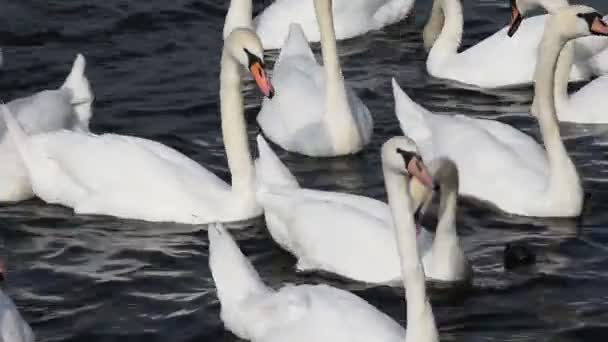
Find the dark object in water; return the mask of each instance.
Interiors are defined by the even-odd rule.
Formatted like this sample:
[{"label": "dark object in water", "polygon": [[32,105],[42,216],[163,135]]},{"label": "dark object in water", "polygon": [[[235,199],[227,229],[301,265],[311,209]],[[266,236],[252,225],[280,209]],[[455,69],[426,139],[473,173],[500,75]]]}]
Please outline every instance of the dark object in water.
[{"label": "dark object in water", "polygon": [[521,243],[514,244],[508,243],[505,247],[504,253],[503,257],[504,267],[508,270],[523,266],[528,266],[534,264],[536,261],[536,257],[535,255],[527,244]]}]

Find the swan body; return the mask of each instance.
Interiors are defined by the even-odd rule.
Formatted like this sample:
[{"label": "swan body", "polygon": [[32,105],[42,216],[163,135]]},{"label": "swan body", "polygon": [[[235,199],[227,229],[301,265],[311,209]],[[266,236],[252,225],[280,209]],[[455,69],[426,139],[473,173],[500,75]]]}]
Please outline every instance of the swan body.
[{"label": "swan body", "polygon": [[[30,96],[9,101],[7,105],[14,114],[25,131],[31,134],[56,131],[62,129],[71,129],[83,131],[88,131],[89,122],[92,115],[91,107],[93,96],[89,83],[84,73],[85,69],[85,60],[82,55],[78,55],[64,84],[58,89],[42,91]],[[34,196],[32,187],[25,167],[14,144],[8,137],[6,133],[6,126],[0,122],[0,181],[0,202],[15,202],[28,199]]]},{"label": "swan body", "polygon": [[407,175],[403,165],[404,161],[395,150],[401,148],[407,151],[414,151],[413,145],[404,137],[390,139],[383,147],[383,167],[386,181],[394,191],[388,195],[393,209],[395,238],[391,242],[399,245],[403,283],[406,289],[407,307],[407,330],[365,301],[349,292],[324,285],[287,285],[275,291],[264,284],[250,262],[243,255],[227,231],[220,224],[209,228],[209,262],[221,307],[220,316],[226,327],[240,338],[253,341],[300,341],[304,342],[341,341],[377,341],[435,342],[439,340],[434,318],[426,293],[423,267],[418,256],[415,233],[415,224],[411,214]]},{"label": "swan body", "polygon": [[66,130],[32,135],[27,134],[11,114],[10,108],[2,107],[4,120],[26,166],[35,194],[46,202],[59,204],[73,208],[78,214],[99,214],[151,221],[169,221],[194,224],[215,221],[240,221],[259,216],[262,212],[255,199],[253,164],[249,150],[243,113],[243,100],[240,91],[240,65],[249,65],[262,91],[268,96],[272,96],[272,89],[262,67],[263,50],[258,39],[252,31],[245,29],[234,30],[226,41],[222,58],[221,87],[220,91],[223,135],[229,165],[232,175],[232,186],[227,183],[194,161],[174,149],[157,142],[141,138],[111,134],[96,135],[92,133]]},{"label": "swan body", "polygon": [[[252,21],[252,0],[231,0],[224,31],[224,38],[235,27],[255,27],[265,49],[276,49],[281,48],[288,34],[291,23],[300,24],[307,40],[311,42],[320,42],[321,36],[318,29],[313,0],[277,0],[270,5]],[[405,18],[413,6],[415,0],[335,0],[332,9],[335,20],[336,36],[340,40],[355,37],[397,22]]]},{"label": "swan body", "polygon": [[[401,273],[398,249],[394,243],[393,220],[389,206],[385,203],[368,197],[327,191],[320,191],[300,188],[296,180],[273,152],[262,137],[258,136],[259,157],[256,161],[259,188],[258,201],[264,208],[267,227],[274,240],[298,259],[297,268],[302,271],[321,270],[334,273],[354,280],[372,283],[393,283],[401,279]],[[459,242],[454,221],[451,217],[455,217],[457,189],[457,183],[452,195],[454,203],[450,203],[450,208],[442,213],[443,228],[437,230],[439,238],[425,229],[420,229],[417,237],[418,245],[427,278],[442,281],[464,281],[471,275],[470,267]],[[440,187],[448,192],[448,185]]]},{"label": "swan body", "polygon": [[34,342],[35,336],[27,322],[23,319],[13,302],[1,289],[0,292],[0,340],[3,342]]},{"label": "swan body", "polygon": [[352,90],[344,82],[337,52],[331,12],[331,0],[314,0],[322,38],[321,42],[324,63],[321,67],[316,61],[300,25],[295,24],[290,27],[290,32],[273,71],[273,81],[281,91],[271,100],[264,100],[257,121],[268,138],[286,150],[316,157],[325,157],[352,154],[358,152],[370,141],[373,129],[373,120],[368,109]]},{"label": "swan body", "polygon": [[[425,28],[424,35],[425,46],[430,49],[426,64],[428,73],[434,77],[451,80],[471,86],[486,88],[514,87],[533,83],[538,48],[548,15],[542,15],[523,20],[517,35],[510,38],[507,34],[510,27],[505,27],[487,38],[461,52],[458,52],[463,34],[463,17],[461,0],[435,0],[430,18]],[[590,59],[608,47],[608,41],[595,37],[578,38],[574,43],[578,54],[568,79],[577,81],[590,78],[601,67],[598,59]],[[567,5],[567,0],[547,1],[546,7],[552,11]]]}]

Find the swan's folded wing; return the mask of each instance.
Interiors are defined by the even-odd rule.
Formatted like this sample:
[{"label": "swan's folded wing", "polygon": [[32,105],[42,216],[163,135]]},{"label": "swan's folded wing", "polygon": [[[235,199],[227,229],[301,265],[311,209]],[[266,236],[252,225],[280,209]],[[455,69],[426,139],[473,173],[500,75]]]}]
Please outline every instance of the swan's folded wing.
[{"label": "swan's folded wing", "polygon": [[279,292],[278,296],[292,298],[296,297],[306,303],[305,307],[300,305],[298,315],[289,320],[284,320],[270,329],[255,342],[283,342],[340,341],[367,342],[372,341],[401,342],[405,340],[405,331],[401,326],[388,316],[354,294],[325,285],[302,285],[285,287]]}]

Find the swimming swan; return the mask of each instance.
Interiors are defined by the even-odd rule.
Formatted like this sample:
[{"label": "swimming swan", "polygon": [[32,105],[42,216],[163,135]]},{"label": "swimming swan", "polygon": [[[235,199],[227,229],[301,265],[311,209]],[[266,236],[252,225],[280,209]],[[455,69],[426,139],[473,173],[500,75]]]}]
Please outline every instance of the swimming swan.
[{"label": "swimming swan", "polygon": [[323,67],[317,63],[299,25],[295,24],[291,26],[289,35],[274,68],[273,75],[273,82],[281,91],[272,100],[265,99],[257,119],[260,126],[267,137],[285,150],[315,157],[325,157],[346,155],[358,152],[370,141],[373,129],[373,120],[367,107],[345,83],[342,73],[336,45],[331,7],[332,0],[314,0],[315,7],[322,37],[321,42],[323,57]]},{"label": "swimming swan", "polygon": [[[8,106],[24,129],[31,134],[55,131],[62,129],[73,129],[88,132],[92,112],[91,108],[94,97],[85,74],[85,58],[79,54],[74,61],[71,71],[62,86],[57,89],[42,91],[30,96],[9,101]],[[16,202],[28,199],[34,196],[31,183],[24,165],[13,142],[7,137],[5,124],[0,120],[0,202]]]},{"label": "swimming swan", "polygon": [[[259,157],[256,161],[258,188],[258,200],[264,209],[267,227],[274,240],[298,259],[297,269],[301,271],[322,270],[362,282],[386,284],[401,280],[401,273],[398,250],[394,244],[393,220],[389,206],[383,202],[367,197],[350,194],[300,188],[295,178],[281,162],[262,137],[258,136]],[[406,164],[409,174],[413,176],[410,188],[415,189],[414,179],[426,189],[433,188],[433,177],[441,190],[441,207],[436,234],[420,228],[417,239],[427,279],[443,281],[466,281],[471,274],[468,262],[460,245],[455,223],[458,188],[458,174],[454,163],[446,159],[435,163],[437,170],[432,178],[417,154],[407,154]],[[416,207],[424,195],[419,192],[410,194]]]},{"label": "swimming swan", "polygon": [[[9,296],[5,294],[1,288],[0,291],[0,341],[5,342],[34,342],[35,337],[29,325],[22,317],[17,308]],[[0,264],[0,283],[4,282],[6,271],[4,264]]]},{"label": "swimming swan", "polygon": [[[538,48],[548,15],[534,17],[521,21],[521,19],[511,24],[519,26],[520,34],[509,38],[509,27],[505,27],[489,37],[463,51],[458,52],[461,43],[463,31],[463,12],[461,0],[434,0],[431,14],[423,32],[424,44],[429,51],[426,64],[428,73],[437,78],[452,80],[464,84],[484,88],[495,88],[519,86],[533,83]],[[590,78],[593,73],[589,58],[607,47],[606,41],[588,38],[575,41],[578,57],[570,75],[570,80],[581,80]],[[568,4],[567,0],[541,0],[550,13]]]},{"label": "swimming swan", "polygon": [[[265,49],[279,49],[285,41],[292,23],[301,25],[306,39],[311,42],[317,42],[321,40],[321,36],[319,32],[313,4],[313,0],[276,0],[270,5],[252,21],[252,0],[231,0],[224,27],[223,33],[224,39],[236,27],[255,28],[262,42]],[[407,16],[414,4],[414,0],[335,0],[332,13],[335,18],[336,37],[341,40],[361,35],[373,30],[377,30],[401,20]]]},{"label": "swimming swan", "polygon": [[425,159],[430,160],[439,157],[448,157],[457,163],[460,177],[460,194],[477,198],[491,203],[506,212],[520,215],[544,217],[575,217],[581,213],[583,198],[583,192],[579,175],[562,142],[554,104],[554,83],[557,60],[562,49],[569,40],[593,34],[607,35],[608,28],[593,8],[582,6],[570,6],[562,9],[548,19],[539,50],[536,74],[535,90],[539,111],[538,119],[545,150],[533,138],[510,126],[496,121],[471,118],[460,115],[450,116],[433,114],[415,103],[400,88],[396,97],[397,113],[401,126],[406,135],[415,141]]},{"label": "swimming swan", "polygon": [[229,234],[220,224],[209,228],[209,262],[221,307],[220,316],[226,328],[242,339],[258,342],[278,342],[282,341],[299,342],[385,341],[392,342],[439,342],[439,337],[431,307],[426,294],[423,265],[419,260],[416,239],[416,226],[410,210],[411,206],[408,187],[408,172],[401,152],[415,153],[415,146],[408,138],[398,137],[387,141],[382,148],[382,157],[385,182],[395,225],[393,242],[399,246],[403,284],[406,290],[407,308],[407,327],[406,331],[395,321],[359,297],[349,292],[326,285],[286,285],[278,290],[273,290],[264,284],[250,262],[246,259]]},{"label": "swimming swan", "polygon": [[[572,94],[568,95],[568,75],[576,58],[576,46],[572,45],[576,42],[571,41],[567,43],[560,55],[556,69],[555,84],[555,104],[559,120],[569,122],[595,124],[601,124],[608,123],[608,114],[605,109],[608,107],[608,97],[603,95],[608,86],[608,75],[602,76],[593,80]],[[513,3],[513,17],[512,22],[516,23],[521,21],[521,17],[535,6],[542,6],[535,0],[519,0]],[[538,109],[536,98],[532,107],[532,115],[537,115]],[[511,29],[514,34],[517,30],[517,23]],[[608,39],[601,37],[592,37],[595,39],[604,39],[608,45]],[[595,58],[600,58],[602,54]]]},{"label": "swimming swan", "polygon": [[262,215],[262,210],[255,198],[255,173],[247,138],[241,89],[241,66],[248,68],[265,96],[272,96],[274,91],[263,67],[263,50],[260,41],[252,31],[245,29],[235,29],[225,42],[221,61],[220,86],[222,133],[232,180],[230,185],[197,163],[176,150],[154,141],[135,137],[112,134],[97,135],[84,132],[62,131],[28,136],[14,119],[6,105],[2,107],[4,119],[24,161],[36,195],[48,203],[54,203],[73,208],[77,214],[99,214],[150,221],[169,221],[194,224],[216,221],[239,221]]}]

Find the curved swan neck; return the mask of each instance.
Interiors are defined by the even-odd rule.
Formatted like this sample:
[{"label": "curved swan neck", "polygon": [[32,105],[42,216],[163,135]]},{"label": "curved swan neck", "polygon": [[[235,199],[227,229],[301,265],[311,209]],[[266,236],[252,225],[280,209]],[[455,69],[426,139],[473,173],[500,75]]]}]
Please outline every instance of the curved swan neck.
[{"label": "curved swan neck", "polygon": [[574,47],[574,41],[569,41],[564,47],[559,55],[554,78],[554,92],[555,106],[558,111],[566,106],[569,99],[568,86],[570,75],[575,56]]},{"label": "curved swan neck", "polygon": [[314,0],[314,3],[321,40],[322,55],[326,77],[325,112],[324,119],[336,154],[344,154],[352,152],[356,146],[360,146],[362,142],[348,102],[347,94],[337,51],[337,46],[333,19],[332,0]]},{"label": "curved swan neck", "polygon": [[229,34],[236,28],[242,27],[243,28],[252,28],[252,18],[253,14],[252,9],[252,0],[231,0],[228,11],[226,15],[223,31],[223,39],[226,39]]},{"label": "curved swan neck", "polygon": [[220,85],[221,118],[222,134],[228,163],[232,178],[232,184],[233,192],[240,192],[253,191],[255,173],[249,146],[244,113],[243,97],[241,91],[241,84],[240,65],[224,50],[221,60]]},{"label": "curved swan neck", "polygon": [[441,1],[437,0],[433,2],[433,4],[429,18],[423,29],[423,45],[426,51],[429,51],[433,46],[444,25],[445,18],[443,13]]},{"label": "curved swan neck", "polygon": [[566,0],[539,0],[538,3],[550,14],[552,14],[556,12],[563,7],[568,6],[569,6],[569,2]]},{"label": "curved swan neck", "polygon": [[[560,53],[566,42],[564,38],[558,35],[553,34],[551,29],[546,29],[543,35],[539,48],[539,56],[536,68],[535,77],[535,93],[539,111],[538,115],[538,119],[542,137],[547,154],[550,170],[550,189],[562,186],[572,175],[572,171],[576,174],[576,170],[568,155],[561,139],[560,131],[555,108],[554,86],[555,88],[555,72],[557,63]],[[546,27],[549,28],[552,23],[547,23]]]},{"label": "curved swan neck", "polygon": [[440,1],[440,7],[443,12],[444,20],[444,24],[441,31],[429,53],[428,59],[427,63],[433,64],[440,63],[446,58],[457,53],[461,43],[463,28],[463,14],[461,0],[434,0],[436,1]]},{"label": "curved swan neck", "polygon": [[383,164],[383,170],[389,205],[393,216],[394,226],[401,263],[403,284],[406,290],[407,320],[406,341],[416,341],[425,342],[438,340],[438,335],[431,307],[426,295],[426,287],[423,267],[418,254],[415,224],[411,212],[411,205],[409,196],[407,180],[405,176],[396,173],[389,167]]},{"label": "curved swan neck", "polygon": [[436,230],[436,239],[447,238],[457,238],[457,233],[455,227],[457,207],[458,191],[458,172],[455,165],[451,162],[446,160],[442,160],[434,178],[437,180],[440,186],[440,196],[439,219]]}]

